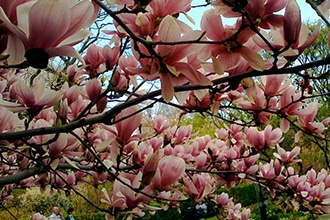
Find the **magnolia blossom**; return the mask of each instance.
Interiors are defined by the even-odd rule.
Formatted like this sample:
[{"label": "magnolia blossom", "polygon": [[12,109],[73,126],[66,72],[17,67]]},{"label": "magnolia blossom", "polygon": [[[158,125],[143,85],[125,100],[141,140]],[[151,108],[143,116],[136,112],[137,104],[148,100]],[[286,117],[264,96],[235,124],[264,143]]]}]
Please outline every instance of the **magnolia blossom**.
[{"label": "magnolia blossom", "polygon": [[[306,108],[299,111],[298,114],[298,119],[299,123],[303,126],[303,129],[307,132],[314,133],[318,135],[323,136],[323,133],[325,129],[325,124],[321,122],[315,122],[314,119],[316,115],[318,108],[318,103],[314,102],[312,103],[310,103]],[[296,141],[298,141],[300,137],[303,133],[302,131],[298,131],[296,135]]]},{"label": "magnolia blossom", "polygon": [[38,114],[42,109],[50,107],[58,103],[62,96],[63,95],[59,92],[49,89],[46,88],[46,84],[44,80],[42,78],[37,81],[32,88],[31,88],[26,85],[25,81],[21,80],[19,80],[14,83],[10,92],[12,97],[16,97],[19,102],[27,107],[28,107],[27,111],[34,116]]},{"label": "magnolia blossom", "polygon": [[186,165],[183,159],[173,156],[166,156],[159,160],[159,162],[158,167],[155,173],[154,177],[152,181],[152,186],[154,189],[163,190],[169,188],[169,186],[177,181],[184,174]]},{"label": "magnolia blossom", "polygon": [[[171,101],[174,96],[174,87],[188,82],[191,84],[206,85],[212,85],[212,82],[202,73],[198,70],[200,66],[200,61],[198,60],[196,55],[193,55],[194,52],[201,49],[201,45],[189,44],[182,44],[178,45],[159,45],[154,49],[162,58],[161,64],[159,60],[141,59],[139,60],[143,68],[125,68],[135,74],[138,74],[149,80],[154,80],[159,78],[161,82],[162,97],[168,102]],[[193,31],[190,29],[182,35],[182,29],[179,24],[180,24],[176,19],[171,16],[167,15],[161,22],[159,25],[158,32],[153,39],[156,41],[173,42],[191,40],[197,40],[203,33],[199,31]],[[141,50],[148,54],[147,49],[141,46]]]},{"label": "magnolia blossom", "polygon": [[246,128],[245,133],[246,131],[246,138],[249,143],[259,151],[262,151],[265,147],[271,148],[278,143],[282,142],[282,131],[278,128],[272,129],[272,125],[268,125],[263,131],[258,131],[256,127],[252,127]]},{"label": "magnolia blossom", "polygon": [[200,175],[195,174],[190,180],[186,178],[184,180],[185,189],[191,196],[194,200],[197,203],[202,201],[210,194],[214,192],[215,188],[214,180],[212,179],[210,175],[209,175],[205,173]]},{"label": "magnolia blossom", "polygon": [[91,33],[84,29],[92,24],[96,18],[98,13],[98,7],[88,0],[83,0],[78,3],[74,0],[41,0],[37,1],[30,1],[24,4],[17,5],[17,25],[12,23],[2,8],[0,8],[0,19],[6,27],[11,33],[8,37],[8,44],[7,51],[10,56],[8,60],[9,64],[17,64],[23,62],[25,57],[30,65],[37,68],[43,68],[47,67],[48,59],[55,56],[71,56],[76,57],[82,60],[78,54],[72,46],[81,41]]},{"label": "magnolia blossom", "polygon": [[248,44],[245,45],[248,41],[255,33],[249,29],[244,29],[238,36],[236,41],[227,40],[238,31],[239,25],[240,24],[236,24],[236,26],[224,26],[221,17],[212,9],[205,12],[202,18],[201,26],[202,30],[206,32],[206,36],[213,41],[227,41],[221,44],[211,44],[204,47],[202,55],[198,55],[206,60],[211,56],[217,58],[212,60],[217,63],[216,59],[218,59],[218,65],[222,65],[221,69],[225,70],[229,70],[234,68],[240,65],[241,58],[245,59],[252,68],[258,70],[262,70],[265,68],[265,64],[263,60],[259,54],[254,50],[250,48]]},{"label": "magnolia blossom", "polygon": [[[133,106],[131,107],[126,109],[122,111],[117,115],[116,119],[120,121],[115,124],[116,129],[115,134],[117,137],[117,141],[120,143],[126,143],[133,139],[134,139],[133,133],[138,127],[141,123],[142,119],[142,114],[137,106]],[[137,134],[136,138],[139,137]]]},{"label": "magnolia blossom", "polygon": [[274,153],[274,156],[280,160],[284,163],[300,162],[302,160],[297,159],[293,159],[299,154],[300,150],[300,147],[294,147],[291,152],[288,152],[286,151],[278,145],[277,148],[278,153]]}]

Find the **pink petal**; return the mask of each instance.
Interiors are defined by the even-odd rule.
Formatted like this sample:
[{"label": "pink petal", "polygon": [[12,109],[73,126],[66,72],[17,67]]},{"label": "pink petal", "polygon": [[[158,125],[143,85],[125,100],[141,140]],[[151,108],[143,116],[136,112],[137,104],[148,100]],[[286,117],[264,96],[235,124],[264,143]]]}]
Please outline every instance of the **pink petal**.
[{"label": "pink petal", "polygon": [[[171,42],[175,42],[180,40],[181,38],[181,32],[179,26],[173,18],[172,16],[166,16],[162,21],[159,26],[158,36],[158,40],[160,41]],[[158,51],[162,56],[167,55],[167,54],[175,49],[175,47],[167,45],[159,45],[158,47]]]},{"label": "pink petal", "polygon": [[160,74],[161,86],[161,90],[163,99],[167,102],[170,102],[172,99],[174,95],[174,90],[171,80],[172,82],[172,76],[168,73],[162,73]]},{"label": "pink petal", "polygon": [[99,80],[97,78],[93,78],[92,80],[86,83],[86,92],[89,98],[93,103],[97,103],[99,100],[102,90],[101,84]]},{"label": "pink petal", "polygon": [[177,63],[175,66],[176,70],[182,73],[191,83],[192,84],[197,84],[206,86],[208,85],[212,85],[212,82],[204,75],[200,72],[198,71],[192,66],[186,63]]},{"label": "pink petal", "polygon": [[288,42],[286,43],[295,45],[298,41],[301,27],[301,14],[300,9],[296,1],[297,0],[290,0],[287,5],[286,8],[284,15],[284,22],[283,26],[284,30],[284,39]]},{"label": "pink petal", "polygon": [[120,139],[121,141],[126,142],[128,141],[133,133],[141,123],[142,119],[142,113],[140,112],[138,113],[139,108],[137,106],[133,106],[123,110],[118,114],[116,118],[118,121],[118,119],[127,118],[115,124],[118,133],[117,135]]},{"label": "pink petal", "polygon": [[73,47],[69,46],[63,46],[59,47],[53,48],[47,50],[49,57],[62,56],[67,56],[77,58],[80,62],[81,60],[82,65],[85,65],[85,61],[84,60],[81,56]]},{"label": "pink petal", "polygon": [[241,48],[235,49],[249,64],[252,68],[259,71],[263,71],[265,67],[265,63],[260,54],[253,50],[247,47],[243,46]]},{"label": "pink petal", "polygon": [[290,123],[287,119],[283,118],[282,118],[280,126],[281,130],[285,133],[289,130],[290,126]]},{"label": "pink petal", "polygon": [[12,24],[12,23],[7,16],[1,7],[0,8],[0,19],[3,23],[4,27],[5,26],[21,40],[24,45],[24,46],[28,46],[28,40],[25,33],[19,29],[16,25]]},{"label": "pink petal", "polygon": [[70,10],[66,4],[66,0],[40,0],[31,7],[29,15],[29,41],[31,45],[31,48],[42,48],[47,49],[56,46],[57,41],[67,32],[70,26],[70,19],[71,21]]},{"label": "pink petal", "polygon": [[219,40],[223,40],[226,34],[225,30],[224,30],[221,17],[218,15],[216,15],[214,10],[209,10],[204,13],[204,14],[201,21],[201,29],[206,32],[206,36],[210,39],[215,41]]},{"label": "pink petal", "polygon": [[57,42],[58,44],[63,40],[68,37],[81,30],[92,23],[93,21],[94,13],[94,9],[93,4],[89,1],[84,0],[74,5],[71,9],[71,13],[70,26],[65,34]]},{"label": "pink petal", "polygon": [[24,57],[25,53],[25,47],[21,40],[17,35],[9,35],[8,38],[8,44],[7,53],[10,55],[8,59],[8,64],[18,64],[22,63],[25,59]]},{"label": "pink petal", "polygon": [[45,107],[49,107],[54,105],[59,102],[59,101],[63,95],[59,92],[51,90],[45,90],[40,98],[35,104],[36,105]]},{"label": "pink petal", "polygon": [[33,92],[22,80],[18,80],[13,86],[14,90],[16,93],[26,106],[30,107],[34,105],[36,101],[35,98],[35,96]]},{"label": "pink petal", "polygon": [[162,188],[166,188],[170,185],[177,181],[184,173],[185,171],[185,165],[186,165],[183,159],[178,157],[171,156],[167,156],[163,158],[162,158],[159,163],[159,167],[161,171],[161,184]]}]

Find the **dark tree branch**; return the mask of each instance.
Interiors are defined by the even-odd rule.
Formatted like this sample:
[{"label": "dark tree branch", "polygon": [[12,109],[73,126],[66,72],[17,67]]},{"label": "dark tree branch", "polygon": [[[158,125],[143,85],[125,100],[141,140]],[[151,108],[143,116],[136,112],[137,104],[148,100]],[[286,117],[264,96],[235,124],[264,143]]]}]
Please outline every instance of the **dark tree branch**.
[{"label": "dark tree branch", "polygon": [[[127,101],[119,105],[114,107],[108,111],[101,115],[90,118],[83,118],[79,120],[72,122],[62,126],[56,127],[47,127],[28,130],[23,131],[2,133],[0,135],[0,140],[5,140],[9,141],[18,140],[23,138],[28,139],[33,136],[37,135],[41,135],[61,133],[67,133],[74,130],[74,129],[93,124],[102,123],[109,125],[113,124],[112,119],[121,111],[131,106],[139,104],[147,100],[149,100],[161,95],[161,90],[158,90]],[[281,69],[273,69],[262,71],[253,71],[240,74],[223,77],[215,80],[213,82],[214,85],[218,85],[224,83],[235,84],[245,78],[267,75],[282,74],[296,73],[297,74],[301,71],[323,65],[330,64],[330,57],[310,63],[305,64],[294,67]],[[198,90],[210,88],[210,86],[192,85],[186,85],[182,86],[173,87],[175,92],[181,92],[185,91]]]}]

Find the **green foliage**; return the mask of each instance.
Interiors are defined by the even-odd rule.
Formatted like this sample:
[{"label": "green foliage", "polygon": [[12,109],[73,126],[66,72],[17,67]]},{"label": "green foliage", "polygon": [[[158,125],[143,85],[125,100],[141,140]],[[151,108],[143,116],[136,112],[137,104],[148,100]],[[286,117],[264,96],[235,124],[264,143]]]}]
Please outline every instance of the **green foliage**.
[{"label": "green foliage", "polygon": [[193,128],[192,133],[198,133],[199,136],[210,135],[213,139],[216,128],[212,120],[210,117],[206,117],[198,113],[197,113],[192,115],[188,115],[185,117],[183,117],[181,121],[180,121],[182,125],[192,125]]},{"label": "green foliage", "polygon": [[239,185],[235,187],[233,187],[229,190],[228,194],[234,198],[234,203],[241,203],[243,207],[244,206],[248,206],[252,204],[258,203],[259,200],[258,191],[257,185],[253,184],[242,184],[244,185]]},{"label": "green foliage", "polygon": [[21,203],[21,208],[27,212],[25,213],[34,213],[39,212],[46,216],[50,215],[52,207],[57,206],[59,207],[62,214],[65,214],[67,209],[70,205],[70,201],[63,192],[58,191],[51,195],[49,191],[42,193],[37,188],[33,188],[28,190],[27,191],[27,192],[21,196],[20,195]]},{"label": "green foliage", "polygon": [[76,219],[83,220],[104,220],[105,218],[105,214],[100,212],[96,212],[98,213],[95,213],[91,215],[81,214],[79,212],[79,215],[75,215],[76,217]]},{"label": "green foliage", "polygon": [[306,220],[313,219],[312,216],[313,215],[303,213],[301,212],[296,212],[284,213],[282,209],[275,205],[270,205],[266,207],[267,215],[267,219],[262,219],[261,216],[260,211],[257,207],[251,214],[251,218],[255,220]]}]

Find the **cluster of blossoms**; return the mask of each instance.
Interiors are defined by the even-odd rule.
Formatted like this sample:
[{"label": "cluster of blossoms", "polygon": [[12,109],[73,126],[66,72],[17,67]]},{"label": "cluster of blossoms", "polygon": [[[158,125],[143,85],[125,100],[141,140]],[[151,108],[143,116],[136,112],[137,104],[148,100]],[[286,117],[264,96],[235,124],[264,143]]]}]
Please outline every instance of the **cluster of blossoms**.
[{"label": "cluster of blossoms", "polygon": [[[11,193],[14,186],[78,190],[77,183],[101,185],[107,182],[112,182],[111,191],[104,189],[102,202],[108,211],[106,219],[112,219],[121,212],[143,217],[145,210],[155,211],[172,207],[179,207],[179,203],[189,198],[197,203],[211,198],[218,207],[224,210],[228,219],[249,219],[250,209],[244,209],[225,194],[215,195],[216,188],[230,188],[244,181],[257,183],[267,188],[273,197],[282,192],[290,192],[294,205],[306,207],[311,213],[322,214],[330,211],[330,174],[324,169],[318,173],[312,169],[304,174],[298,175],[294,168],[301,148],[297,146],[290,150],[282,142],[285,134],[293,123],[298,130],[294,138],[296,142],[306,133],[325,140],[325,132],[330,122],[330,117],[320,121],[315,120],[318,108],[318,102],[307,102],[313,92],[309,83],[303,83],[298,90],[286,74],[270,75],[286,67],[317,39],[319,27],[309,36],[305,25],[301,23],[300,8],[295,0],[211,1],[212,9],[207,10],[201,18],[201,30],[195,30],[179,19],[182,14],[191,20],[188,14],[193,0],[164,0],[142,1],[126,0],[106,1],[118,11],[112,11],[100,1],[50,0],[22,0],[0,1],[0,49],[1,57],[0,82],[0,171],[1,201],[12,199]],[[143,110],[149,108],[155,99],[168,103],[176,98],[175,104],[186,112],[201,111],[228,120],[231,109],[240,109],[244,116],[230,125],[224,123],[214,134],[199,137],[192,133],[192,126],[173,126],[161,115],[153,117],[151,127],[143,123]],[[88,29],[97,18],[101,6],[114,20],[113,30],[103,30],[112,39],[105,47],[91,44],[83,57],[73,47],[92,34]],[[79,65],[69,64],[54,74],[50,71],[49,59],[57,56],[67,56],[79,59]],[[146,93],[139,83],[143,81],[160,81],[161,90]],[[264,72],[259,81],[247,78],[243,74]],[[222,17],[237,18],[233,25],[223,25]],[[271,116],[280,116],[280,126],[271,125]],[[149,206],[153,200],[162,201],[160,207]],[[329,7],[324,3],[319,9],[325,14]],[[268,59],[261,57],[262,52],[268,52],[272,58]],[[53,85],[57,77],[62,79],[58,85]],[[42,219],[42,215],[36,214],[34,219]],[[285,10],[284,16],[275,12]],[[119,99],[118,105],[111,104]],[[246,115],[254,119],[248,121]],[[260,157],[268,155],[268,160]],[[199,86],[195,91],[192,86]]]}]

